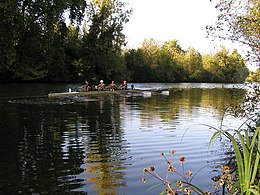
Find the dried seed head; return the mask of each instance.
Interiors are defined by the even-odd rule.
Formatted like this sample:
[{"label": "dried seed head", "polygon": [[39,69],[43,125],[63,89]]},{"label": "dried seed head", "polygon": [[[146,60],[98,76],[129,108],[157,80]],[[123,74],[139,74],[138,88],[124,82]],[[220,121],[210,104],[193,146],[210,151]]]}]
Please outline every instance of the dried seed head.
[{"label": "dried seed head", "polygon": [[172,190],[170,189],[168,189],[167,194],[168,195],[173,195],[174,194]]},{"label": "dried seed head", "polygon": [[169,165],[168,168],[169,173],[170,172],[174,172],[175,171],[175,167],[173,165]]},{"label": "dried seed head", "polygon": [[154,170],[155,172],[155,167],[154,166],[150,166],[149,169],[149,170],[153,172]]},{"label": "dried seed head", "polygon": [[182,182],[180,181],[178,181],[176,182],[178,187],[181,188],[182,186]]},{"label": "dried seed head", "polygon": [[214,184],[212,186],[214,189],[218,189],[218,185]]},{"label": "dried seed head", "polygon": [[180,156],[179,159],[179,160],[182,164],[185,160],[185,157],[184,156]]},{"label": "dried seed head", "polygon": [[227,174],[224,174],[220,177],[223,179],[227,179]]},{"label": "dried seed head", "polygon": [[230,171],[230,167],[225,165],[224,167],[223,165],[222,172],[225,173],[229,173]]},{"label": "dried seed head", "polygon": [[214,189],[218,189],[218,185],[214,184],[212,186]]},{"label": "dried seed head", "polygon": [[223,179],[219,179],[218,182],[218,184],[222,186],[223,184],[224,186],[224,180]]},{"label": "dried seed head", "polygon": [[170,152],[173,156],[175,154],[175,150],[172,149]]},{"label": "dried seed head", "polygon": [[169,181],[165,181],[164,183],[163,181],[163,185],[170,185],[170,182]]},{"label": "dried seed head", "polygon": [[166,155],[162,152],[159,154],[162,156]]},{"label": "dried seed head", "polygon": [[146,179],[144,178],[142,178],[142,183],[145,183],[146,181]]},{"label": "dried seed head", "polygon": [[149,173],[148,172],[148,171],[145,167],[143,170],[143,174]]},{"label": "dried seed head", "polygon": [[231,184],[227,184],[227,187],[226,187],[229,191],[232,187],[232,185]]},{"label": "dried seed head", "polygon": [[186,188],[185,187],[184,192],[188,195],[190,195],[191,194],[191,190]]},{"label": "dried seed head", "polygon": [[190,177],[194,174],[190,171],[188,171],[187,175]]},{"label": "dried seed head", "polygon": [[228,180],[229,183],[233,184],[234,182],[233,178],[231,177],[229,177]]}]

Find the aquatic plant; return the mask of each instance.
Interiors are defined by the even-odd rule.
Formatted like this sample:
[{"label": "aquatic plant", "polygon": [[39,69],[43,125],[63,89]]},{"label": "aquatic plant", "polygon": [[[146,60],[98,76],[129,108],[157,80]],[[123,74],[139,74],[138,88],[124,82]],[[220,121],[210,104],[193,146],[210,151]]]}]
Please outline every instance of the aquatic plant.
[{"label": "aquatic plant", "polygon": [[[223,135],[231,142],[233,147],[236,161],[236,166],[233,165],[231,170],[230,166],[224,165],[222,168],[222,174],[217,180],[217,185],[213,185],[214,189],[220,190],[218,186],[222,186],[222,194],[226,194],[225,189],[227,190],[227,194],[231,195],[240,194],[250,195],[251,194],[255,194],[259,195],[260,183],[260,162],[259,164],[260,156],[260,127],[245,129],[240,128],[237,130],[232,130],[233,134],[231,134],[230,130],[225,130],[213,128],[217,131],[212,135],[212,136],[209,142],[209,147],[216,138]],[[176,150],[170,150],[170,159],[167,159],[164,153],[161,154],[165,161],[167,166],[167,173],[165,178],[161,177],[156,171],[155,167],[151,166],[143,170],[144,175],[148,174],[154,178],[158,179],[160,181],[158,185],[152,186],[149,190],[161,185],[167,186],[161,194],[189,194],[193,193],[204,195],[211,194],[210,190],[205,192],[193,184],[192,183],[193,178],[198,172],[194,174],[190,171],[185,172],[184,162],[186,160],[184,156],[180,156],[179,159],[181,170],[179,172],[172,162]],[[170,180],[169,178],[170,174],[175,174],[181,178],[178,180]],[[147,179],[142,177],[142,181],[145,183]]]},{"label": "aquatic plant", "polygon": [[[185,171],[185,169],[184,165],[186,160],[185,156],[180,155],[179,159],[178,159],[180,163],[181,171],[178,171],[176,166],[173,165],[173,160],[175,152],[175,150],[171,150],[170,153],[170,159],[166,158],[166,157],[165,153],[161,153],[161,157],[163,157],[166,163],[167,167],[167,172],[165,178],[164,178],[157,173],[156,170],[155,166],[151,166],[148,168],[144,168],[143,173],[145,175],[149,175],[151,176],[146,178],[144,177],[142,178],[142,182],[145,183],[148,179],[153,178],[155,178],[159,180],[159,184],[151,187],[151,188],[147,189],[150,190],[161,185],[163,185],[166,187],[163,192],[160,193],[163,194],[190,194],[193,192],[197,194],[204,194],[206,195],[211,193],[209,191],[205,192],[196,186],[191,183],[193,178],[198,172],[194,174],[189,170],[190,171]],[[179,176],[180,179],[176,180],[170,180],[170,174],[174,174],[178,176]]]},{"label": "aquatic plant", "polygon": [[[222,135],[228,138],[231,142],[233,146],[235,155],[237,168],[235,172],[237,173],[235,180],[227,184],[228,194],[235,194],[238,189],[240,194],[250,195],[251,194],[259,194],[260,184],[260,178],[259,180],[260,170],[259,164],[260,156],[260,127],[256,127],[256,129],[252,132],[247,129],[241,129],[235,130],[233,135],[227,130],[215,129],[217,130],[212,136],[210,140],[209,147],[213,141],[218,137]],[[230,179],[231,176],[230,173],[226,173],[230,175],[223,175],[224,179]],[[220,184],[225,181],[221,178],[218,183]]]}]

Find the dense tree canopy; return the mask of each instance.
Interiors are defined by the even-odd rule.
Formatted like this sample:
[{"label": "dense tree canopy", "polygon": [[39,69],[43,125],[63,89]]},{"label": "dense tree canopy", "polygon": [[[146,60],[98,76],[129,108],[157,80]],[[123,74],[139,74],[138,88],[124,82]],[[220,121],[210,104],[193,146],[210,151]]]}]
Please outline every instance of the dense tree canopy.
[{"label": "dense tree canopy", "polygon": [[244,60],[238,52],[234,49],[231,53],[223,47],[217,52],[213,54],[203,55],[198,52],[194,48],[190,48],[186,51],[182,49],[177,40],[167,41],[161,46],[152,39],[148,41],[146,39],[141,47],[136,50],[132,49],[126,52],[125,56],[127,69],[130,70],[131,75],[131,79],[138,82],[149,81],[174,82],[229,82],[233,83],[244,82],[249,73]]},{"label": "dense tree canopy", "polygon": [[[126,79],[139,82],[243,82],[248,74],[244,61],[236,50],[231,53],[224,48],[214,54],[202,55],[195,48],[183,49],[177,40],[170,40],[161,45],[152,39],[144,41],[138,49],[125,49],[126,44],[123,30],[132,12],[122,0],[78,0],[74,1],[66,0],[38,0],[34,1],[20,0],[0,2],[0,82],[18,82],[22,81],[39,82],[74,82],[88,80],[94,82],[103,79],[108,82],[112,80],[119,81]],[[244,15],[252,21],[252,25],[239,35],[256,47],[253,51],[257,51],[258,32],[253,27],[253,19],[257,14],[256,6],[260,6],[258,1],[252,1],[252,6],[247,8],[248,12]],[[240,22],[240,32],[242,27],[247,22]]]},{"label": "dense tree canopy", "polygon": [[[0,14],[1,18],[0,25],[0,75],[1,81],[24,81],[28,80],[45,81],[68,81],[80,79],[83,77],[88,77],[93,78],[103,76],[106,78],[112,78],[125,71],[124,61],[120,53],[122,45],[125,43],[125,37],[123,33],[123,27],[132,11],[125,8],[125,4],[118,0],[94,0],[90,1],[80,0],[75,1],[65,0],[52,0],[48,1],[40,0],[32,1],[18,0],[16,1],[5,1],[0,3]],[[84,31],[82,35],[80,29],[83,18],[86,20]],[[67,25],[65,22],[68,17],[72,25]]]},{"label": "dense tree canopy", "polygon": [[123,33],[123,28],[125,23],[128,22],[129,15],[131,14],[131,10],[124,9],[125,4],[124,4],[117,0],[96,0],[90,2],[87,10],[87,14],[89,17],[88,24],[85,31],[83,35],[83,45],[82,50],[83,54],[82,58],[83,64],[87,65],[82,69],[82,73],[83,77],[87,77],[92,80],[97,80],[100,78],[107,80],[113,80],[118,79],[125,75],[126,70],[125,67],[124,60],[121,54],[121,49],[125,42],[125,36]]},{"label": "dense tree canopy", "polygon": [[1,61],[0,68],[0,74],[1,80],[36,80],[45,78],[50,80],[65,79],[68,71],[64,66],[65,62],[65,58],[64,54],[65,44],[64,39],[68,32],[65,22],[64,14],[68,13],[72,23],[79,24],[83,18],[86,5],[84,0],[73,1],[67,0],[53,0],[49,1],[39,0],[35,1],[17,0],[13,0],[11,1],[2,1],[0,4],[0,15],[1,19],[0,24],[0,49],[0,57]]}]

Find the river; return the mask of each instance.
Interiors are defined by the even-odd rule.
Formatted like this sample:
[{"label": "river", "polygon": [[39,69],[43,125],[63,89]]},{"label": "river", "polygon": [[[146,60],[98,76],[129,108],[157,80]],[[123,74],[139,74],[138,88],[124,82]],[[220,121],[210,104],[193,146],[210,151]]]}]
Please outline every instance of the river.
[{"label": "river", "polygon": [[[124,94],[97,95],[81,97],[48,98],[47,93],[52,92],[62,92],[74,89],[79,85],[73,84],[0,84],[0,194],[134,194],[158,194],[164,189],[163,185],[148,190],[153,186],[161,182],[154,178],[149,178],[146,183],[142,183],[143,169],[153,165],[160,176],[165,177],[167,170],[164,158],[160,156],[161,151],[165,153],[165,157],[169,159],[169,151],[173,149],[176,151],[173,162],[178,172],[182,172],[183,168],[187,171],[198,172],[191,182],[204,190],[211,190],[214,183],[211,178],[217,175],[217,167],[227,159],[227,153],[230,149],[229,144],[217,139],[208,150],[208,143],[215,130],[208,127],[238,128],[245,119],[237,118],[225,112],[227,107],[240,101],[246,93],[242,84],[233,85],[229,84],[155,83],[134,83],[135,88],[149,90],[169,90],[169,94],[155,93],[151,95]],[[178,159],[181,155],[185,156],[184,167],[180,166]],[[179,175],[171,174],[172,179],[179,179]]]}]

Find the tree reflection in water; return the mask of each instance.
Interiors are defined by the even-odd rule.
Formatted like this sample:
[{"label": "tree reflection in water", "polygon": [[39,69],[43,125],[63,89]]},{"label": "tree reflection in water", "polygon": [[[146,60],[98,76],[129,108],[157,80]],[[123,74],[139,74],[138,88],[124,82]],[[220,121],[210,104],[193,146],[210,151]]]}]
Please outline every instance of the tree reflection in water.
[{"label": "tree reflection in water", "polygon": [[[32,99],[28,98],[13,100],[0,99],[0,130],[0,155],[1,159],[0,166],[0,191],[6,194],[16,194],[20,193],[27,194],[33,193],[48,194],[62,194],[75,191],[93,194],[114,194],[133,190],[142,193],[147,192],[140,182],[140,172],[144,167],[140,159],[144,158],[144,152],[146,158],[153,161],[155,150],[169,150],[171,146],[164,143],[179,142],[174,139],[185,130],[181,127],[187,127],[187,119],[191,124],[201,123],[208,111],[213,112],[215,119],[206,117],[210,120],[221,119],[229,106],[231,115],[233,106],[241,101],[245,92],[242,90],[218,88],[220,89],[170,89],[170,96],[154,95],[148,98],[131,95],[106,95],[58,99]],[[202,154],[203,150],[191,146],[188,139],[190,149],[186,152]],[[201,162],[196,155],[194,161],[199,167]],[[130,171],[133,178],[130,182],[126,177]],[[154,143],[154,134],[159,135],[159,141]],[[130,160],[130,155],[140,155]],[[197,139],[198,144],[204,144],[207,140],[202,143]],[[136,140],[131,143],[129,138]],[[189,135],[193,140],[195,135]],[[133,152],[138,147],[137,153]],[[216,148],[216,153],[220,151]],[[130,127],[126,125],[134,125]]]},{"label": "tree reflection in water", "polygon": [[86,148],[86,154],[85,162],[86,164],[85,171],[87,174],[86,180],[92,183],[92,188],[96,190],[96,193],[101,194],[116,194],[118,186],[126,186],[125,175],[124,171],[126,168],[124,155],[127,151],[125,142],[123,138],[124,133],[120,126],[120,110],[119,101],[115,101],[115,98],[121,98],[112,94],[107,96],[101,95],[97,97],[97,104],[92,105],[92,107],[89,106],[87,112],[92,115],[86,122],[90,132],[85,144]]}]

